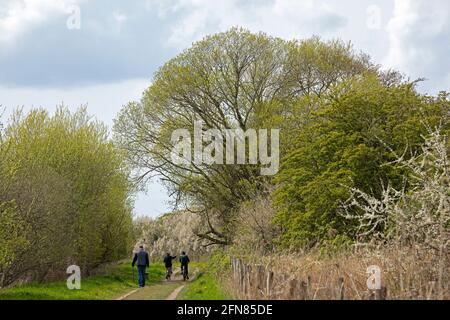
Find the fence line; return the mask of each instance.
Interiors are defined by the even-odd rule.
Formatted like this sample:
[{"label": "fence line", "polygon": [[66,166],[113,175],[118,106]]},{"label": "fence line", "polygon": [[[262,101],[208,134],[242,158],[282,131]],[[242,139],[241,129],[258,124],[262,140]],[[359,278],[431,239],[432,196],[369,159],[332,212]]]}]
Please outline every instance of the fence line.
[{"label": "fence line", "polygon": [[[241,259],[235,258],[231,258],[232,273],[234,286],[238,291],[239,298],[246,299],[254,299],[261,300],[265,299],[308,300],[317,299],[316,294],[319,289],[327,291],[327,297],[338,300],[346,300],[345,282],[343,277],[339,277],[338,280],[333,287],[321,288],[316,288],[313,291],[313,279],[310,275],[305,279],[298,279],[283,273],[276,273],[272,270],[262,265],[253,265],[247,264]],[[383,287],[379,290],[371,290],[366,298],[372,300],[385,300],[387,297],[387,288]]]}]

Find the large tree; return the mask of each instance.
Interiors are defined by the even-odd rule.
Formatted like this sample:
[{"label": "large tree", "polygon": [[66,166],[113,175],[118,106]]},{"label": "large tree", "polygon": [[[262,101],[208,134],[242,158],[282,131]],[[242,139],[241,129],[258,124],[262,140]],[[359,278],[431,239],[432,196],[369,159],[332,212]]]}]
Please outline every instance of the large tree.
[{"label": "large tree", "polygon": [[129,160],[136,171],[135,180],[144,184],[153,176],[160,176],[179,203],[185,203],[188,209],[201,212],[207,227],[198,234],[214,243],[227,244],[231,241],[233,215],[241,202],[250,198],[270,179],[259,175],[258,165],[207,165],[191,162],[181,165],[172,161],[170,154],[173,146],[170,139],[172,131],[179,128],[192,129],[194,120],[202,120],[206,129],[238,128],[243,130],[263,128],[272,129],[283,127],[285,120],[291,117],[296,101],[304,96],[321,96],[334,84],[353,76],[368,73],[377,73],[377,68],[370,63],[367,56],[355,54],[350,45],[339,41],[324,42],[317,38],[300,41],[287,41],[260,33],[254,34],[242,29],[234,28],[226,32],[208,36],[162,66],[154,76],[152,83],[139,102],[133,102],[124,107],[115,121],[115,140],[127,151]]}]

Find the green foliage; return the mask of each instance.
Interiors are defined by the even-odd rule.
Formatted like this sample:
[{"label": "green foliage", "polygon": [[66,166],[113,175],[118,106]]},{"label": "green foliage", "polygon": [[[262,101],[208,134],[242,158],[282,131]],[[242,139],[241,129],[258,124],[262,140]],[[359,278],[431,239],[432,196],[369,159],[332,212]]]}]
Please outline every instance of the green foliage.
[{"label": "green foliage", "polygon": [[351,239],[355,236],[355,225],[341,216],[339,210],[341,203],[349,197],[349,187],[355,187],[380,197],[382,192],[382,186],[389,181],[396,187],[401,187],[404,181],[405,169],[396,167],[388,162],[395,160],[393,153],[402,154],[406,148],[410,154],[420,151],[421,135],[427,134],[427,127],[433,127],[439,124],[439,120],[446,120],[448,116],[448,101],[446,110],[441,107],[442,101],[433,101],[416,93],[412,84],[406,84],[389,87],[382,84],[376,77],[369,76],[346,81],[334,87],[327,96],[315,101],[316,105],[301,127],[288,134],[292,146],[283,159],[281,169],[276,179],[279,187],[275,194],[276,205],[280,208],[275,220],[285,229],[279,241],[284,247],[310,246],[344,234]]},{"label": "green foliage", "polygon": [[181,292],[177,299],[180,300],[226,300],[232,298],[230,294],[223,288],[224,276],[229,274],[230,268],[230,260],[228,255],[222,250],[216,250],[209,258],[206,263],[195,263],[194,266],[199,268],[199,273],[195,280],[187,284],[186,286]]},{"label": "green foliage", "polygon": [[44,110],[35,109],[25,115],[18,110],[7,125],[1,141],[0,168],[2,187],[0,195],[0,220],[7,220],[0,227],[0,235],[8,234],[10,238],[6,244],[2,242],[0,252],[10,252],[8,243],[19,241],[8,263],[0,261],[1,287],[26,276],[36,280],[43,280],[50,272],[62,273],[69,264],[78,264],[84,273],[103,262],[117,260],[129,251],[132,224],[130,194],[131,190],[128,181],[128,170],[124,163],[124,155],[108,140],[106,127],[90,119],[84,108],[72,113],[61,106],[52,117]]},{"label": "green foliage", "polygon": [[217,249],[210,255],[207,264],[207,271],[216,277],[220,277],[224,274],[225,274],[231,270],[230,257],[228,253],[225,250],[221,249]]},{"label": "green foliage", "polygon": [[[238,235],[239,208],[257,198],[267,196],[267,186],[277,188],[272,202],[277,212],[272,222],[276,224],[276,235],[280,234],[276,244],[286,248],[308,247],[356,239],[356,224],[340,215],[340,205],[349,197],[349,187],[358,188],[377,197],[381,196],[383,184],[389,182],[398,188],[403,186],[407,170],[391,164],[396,154],[419,152],[423,133],[440,122],[448,126],[449,105],[447,92],[433,98],[416,93],[414,82],[410,83],[396,71],[381,71],[379,66],[373,64],[367,55],[355,53],[351,45],[338,40],[323,41],[316,37],[304,40],[287,41],[261,33],[254,34],[244,29],[234,28],[227,31],[206,37],[163,65],[155,75],[152,83],[139,102],[132,102],[122,109],[115,122],[115,140],[127,153],[127,159],[136,171],[135,180],[144,183],[155,175],[161,178],[178,203],[201,213],[203,229],[195,233],[212,244],[227,245],[235,243]],[[171,134],[174,129],[185,128],[192,132],[194,120],[202,120],[205,129],[280,129],[281,170],[274,178],[260,175],[259,165],[208,165],[191,162],[183,165],[171,162],[170,154],[172,150]]]},{"label": "green foliage", "polygon": [[206,262],[194,263],[191,269],[196,268],[200,271],[195,281],[189,282],[179,295],[178,300],[223,300],[232,298],[230,294],[224,289],[223,285],[225,279],[223,278],[230,274],[231,269],[229,256],[225,250],[217,249],[208,256],[208,260]]},{"label": "green foliage", "polygon": [[300,41],[287,41],[261,33],[254,34],[244,29],[233,28],[228,31],[206,37],[161,67],[155,75],[151,85],[145,92],[141,101],[130,103],[122,109],[115,121],[115,138],[119,145],[127,151],[129,163],[137,170],[136,180],[144,183],[153,176],[159,175],[180,204],[184,204],[202,213],[205,228],[199,234],[213,244],[227,245],[232,242],[234,217],[241,203],[253,198],[271,178],[260,176],[259,165],[201,165],[194,163],[183,165],[173,163],[169,155],[172,150],[171,134],[174,129],[185,128],[191,131],[195,120],[203,120],[205,129],[252,128],[284,129],[286,122],[296,127],[301,120],[291,116],[298,108],[297,101],[305,96],[319,96],[328,91],[331,86],[349,77],[377,71],[364,55],[355,54],[350,45],[338,40],[325,42],[317,38]]},{"label": "green foliage", "polygon": [[[136,287],[137,279],[136,267],[134,273],[128,260],[121,263],[108,266],[102,270],[101,275],[93,276],[81,279],[81,290],[71,290],[67,289],[66,281],[61,281],[42,284],[33,283],[9,289],[0,290],[0,300],[95,300],[103,300],[116,298]],[[151,284],[159,281],[164,277],[165,271],[161,265],[151,264],[148,269],[149,277],[147,283]]]},{"label": "green foliage", "polygon": [[10,267],[14,261],[19,251],[25,250],[30,245],[25,235],[27,231],[27,223],[18,213],[14,201],[10,202],[0,203],[0,244],[1,242],[0,251],[0,266]]},{"label": "green foliage", "polygon": [[201,273],[198,277],[194,282],[188,284],[182,291],[177,299],[180,300],[226,300],[231,299],[230,295],[223,290],[215,277],[211,274],[205,273]]},{"label": "green foliage", "polygon": [[345,253],[351,246],[354,242],[354,239],[351,238],[344,234],[338,234],[333,237],[329,237],[329,239],[324,239],[321,244],[319,251],[320,256],[324,258],[329,257],[334,257],[341,253]]}]

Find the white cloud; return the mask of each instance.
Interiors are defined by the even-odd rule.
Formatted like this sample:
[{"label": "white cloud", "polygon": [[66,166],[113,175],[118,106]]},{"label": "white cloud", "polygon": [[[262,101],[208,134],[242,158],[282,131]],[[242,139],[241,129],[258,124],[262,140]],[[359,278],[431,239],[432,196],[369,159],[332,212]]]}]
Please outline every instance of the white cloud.
[{"label": "white cloud", "polygon": [[115,11],[113,14],[113,18],[116,20],[118,24],[122,24],[123,23],[127,20],[127,16],[124,14],[118,11]]},{"label": "white cloud", "polygon": [[[167,41],[168,45],[181,49],[184,48],[205,35],[228,29],[233,26],[241,26],[254,31],[265,31],[273,35],[290,38],[319,33],[323,34],[333,29],[335,31],[346,24],[346,19],[341,15],[336,14],[334,10],[325,1],[307,0],[301,1],[291,0],[255,1],[221,0],[212,1],[206,0],[179,0],[165,1],[164,3],[148,0],[146,6],[148,10],[157,10],[159,17],[163,19],[172,19],[171,34]],[[176,19],[170,18],[176,15]]]},{"label": "white cloud", "polygon": [[[166,45],[181,50],[208,34],[226,30],[233,26],[241,26],[255,32],[261,31],[287,39],[298,38],[306,38],[316,34],[324,38],[340,38],[353,41],[357,50],[361,50],[373,56],[376,62],[380,62],[386,67],[398,69],[414,78],[424,77],[432,80],[425,83],[426,89],[431,93],[448,88],[450,64],[450,0],[413,0],[377,1],[375,7],[373,0],[360,1],[344,0],[337,2],[318,0],[278,0],[256,1],[220,0],[213,1],[205,0],[173,0],[161,2],[154,0],[147,0],[147,9],[157,11],[160,18],[170,21],[170,35],[167,39]],[[373,13],[369,9],[377,8],[377,29],[367,25],[373,17]]]},{"label": "white cloud", "polygon": [[395,0],[394,14],[386,29],[389,41],[389,51],[385,60],[384,64],[407,72],[413,78],[424,77],[429,78],[431,82],[427,87],[432,91],[449,89],[450,69],[450,2],[447,0],[436,0],[432,1],[422,0]]},{"label": "white cloud", "polygon": [[0,44],[10,43],[22,34],[44,23],[54,17],[66,14],[69,14],[70,6],[78,4],[85,0],[3,0],[0,9]]},{"label": "white cloud", "polygon": [[66,88],[10,88],[0,86],[0,97],[2,97],[0,104],[2,108],[6,108],[6,118],[10,115],[12,111],[18,107],[22,107],[26,110],[36,107],[41,107],[53,112],[57,107],[63,103],[70,109],[75,110],[83,105],[87,105],[89,112],[111,127],[114,118],[123,106],[131,101],[140,100],[143,92],[150,84],[150,80],[144,79],[131,79],[126,81],[112,83]]}]

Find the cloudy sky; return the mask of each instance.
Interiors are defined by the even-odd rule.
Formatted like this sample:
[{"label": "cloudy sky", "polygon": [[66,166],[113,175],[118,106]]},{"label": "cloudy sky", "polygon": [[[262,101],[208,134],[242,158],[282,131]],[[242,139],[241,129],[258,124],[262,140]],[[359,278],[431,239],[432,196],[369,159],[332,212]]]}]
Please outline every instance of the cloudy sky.
[{"label": "cloudy sky", "polygon": [[[6,114],[18,106],[31,107],[44,107],[52,111],[61,102],[74,109],[87,103],[89,112],[109,125],[123,104],[139,98],[142,92],[151,82],[152,75],[164,62],[207,34],[223,31],[233,26],[242,26],[253,31],[261,31],[287,39],[308,37],[318,35],[325,39],[338,37],[353,43],[356,49],[370,54],[373,60],[387,68],[395,68],[414,78],[424,77],[428,80],[420,85],[420,90],[425,93],[435,94],[441,90],[450,90],[450,1],[446,0],[260,0],[123,0],[0,0],[0,105],[6,108]],[[162,187],[157,182],[150,186],[148,193],[139,195],[136,206],[136,214],[156,216],[168,210],[167,197]]]}]

